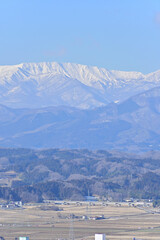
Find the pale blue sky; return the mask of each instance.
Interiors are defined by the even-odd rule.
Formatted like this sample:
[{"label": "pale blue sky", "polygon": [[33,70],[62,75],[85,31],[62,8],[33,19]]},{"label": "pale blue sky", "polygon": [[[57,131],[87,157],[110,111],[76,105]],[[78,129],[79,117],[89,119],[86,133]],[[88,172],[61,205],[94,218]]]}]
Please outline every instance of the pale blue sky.
[{"label": "pale blue sky", "polygon": [[113,69],[129,71],[139,71],[146,73],[160,69],[160,0],[0,0],[0,65],[16,64],[24,62],[40,62],[47,61],[70,62],[91,65]]}]

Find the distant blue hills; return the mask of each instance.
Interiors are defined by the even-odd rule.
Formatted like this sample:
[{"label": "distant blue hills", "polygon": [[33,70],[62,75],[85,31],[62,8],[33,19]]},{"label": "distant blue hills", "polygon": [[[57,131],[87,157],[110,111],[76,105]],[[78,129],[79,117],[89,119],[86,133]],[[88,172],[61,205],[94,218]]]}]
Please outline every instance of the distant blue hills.
[{"label": "distant blue hills", "polygon": [[92,109],[82,109],[65,106],[57,106],[32,109],[28,108],[11,108],[0,104],[0,147],[14,147],[37,148],[77,148],[100,149],[115,149],[120,151],[133,152],[140,152],[160,149],[160,87],[157,87],[135,95],[119,103],[110,103],[105,106],[99,107]]}]

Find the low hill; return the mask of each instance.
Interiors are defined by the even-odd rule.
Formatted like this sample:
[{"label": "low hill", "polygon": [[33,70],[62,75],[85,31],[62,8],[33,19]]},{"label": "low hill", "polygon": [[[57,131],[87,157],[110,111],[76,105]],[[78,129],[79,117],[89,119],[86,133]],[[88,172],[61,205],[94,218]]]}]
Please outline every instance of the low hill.
[{"label": "low hill", "polygon": [[160,152],[152,152],[141,155],[137,155],[115,152],[110,152],[102,150],[90,151],[86,149],[76,150],[56,149],[37,150],[27,149],[6,149],[0,148],[0,198],[8,200],[21,200],[25,202],[40,202],[47,199],[61,199],[84,200],[88,193],[91,195],[96,195],[102,198],[110,199],[120,201],[128,197],[138,198],[159,199],[160,197]]}]

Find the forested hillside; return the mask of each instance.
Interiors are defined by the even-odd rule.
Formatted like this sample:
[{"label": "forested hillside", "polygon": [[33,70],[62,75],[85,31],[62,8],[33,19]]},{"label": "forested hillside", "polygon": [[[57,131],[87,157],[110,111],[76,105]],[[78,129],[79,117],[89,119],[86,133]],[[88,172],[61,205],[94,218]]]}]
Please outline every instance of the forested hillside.
[{"label": "forested hillside", "polygon": [[0,149],[0,198],[8,200],[21,200],[25,202],[39,202],[45,199],[62,199],[83,200],[88,195],[95,195],[109,199],[120,201],[128,197],[158,199],[160,198],[160,152],[149,152],[140,156],[115,152],[108,152],[103,150],[91,151],[86,149],[78,150],[52,149],[42,150],[20,149]]}]

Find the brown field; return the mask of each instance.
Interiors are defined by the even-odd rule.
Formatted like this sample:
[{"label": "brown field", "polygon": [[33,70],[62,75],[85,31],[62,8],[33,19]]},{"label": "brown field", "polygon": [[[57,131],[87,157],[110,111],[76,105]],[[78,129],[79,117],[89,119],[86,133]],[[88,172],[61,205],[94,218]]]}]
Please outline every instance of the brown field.
[{"label": "brown field", "polygon": [[[42,206],[49,206],[46,204],[37,204],[25,205],[23,209],[0,209],[0,236],[3,236],[6,240],[10,240],[20,236],[29,236],[31,240],[42,240],[65,239],[86,239],[94,239],[94,233],[105,233],[107,239],[116,240],[120,239],[127,240],[135,238],[139,239],[152,240],[160,239],[160,214],[158,209],[154,209],[150,206],[137,207],[131,206],[127,203],[122,203],[120,207],[113,203],[109,203],[108,206],[104,206],[99,202],[95,203],[95,206],[90,206],[85,202],[83,202],[81,207],[74,202],[69,202],[69,205],[64,204],[56,205],[64,211],[42,210],[39,208]],[[80,218],[69,218],[70,214],[74,214],[78,217],[85,215],[89,217],[99,216],[104,213],[105,220],[83,220]]]}]

